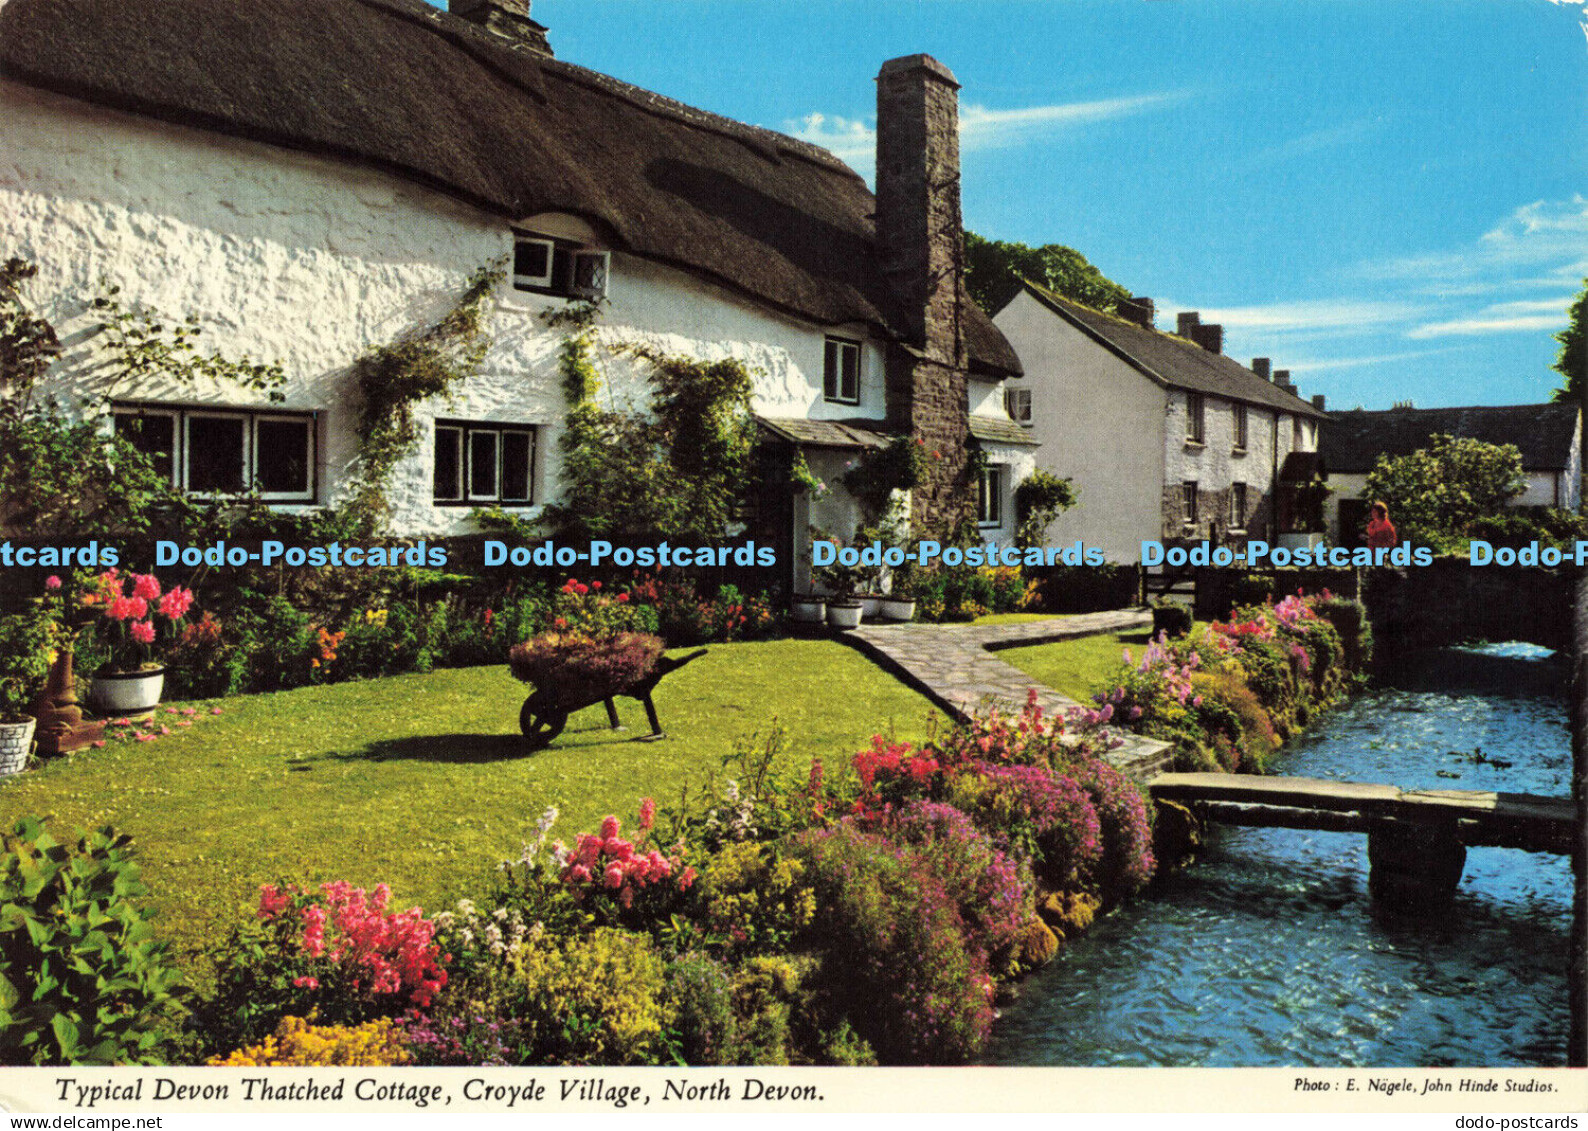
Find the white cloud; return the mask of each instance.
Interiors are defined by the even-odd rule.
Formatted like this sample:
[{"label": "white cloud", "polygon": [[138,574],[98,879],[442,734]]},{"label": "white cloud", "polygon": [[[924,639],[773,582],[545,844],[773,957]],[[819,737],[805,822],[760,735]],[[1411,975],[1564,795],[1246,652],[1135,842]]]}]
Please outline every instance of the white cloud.
[{"label": "white cloud", "polygon": [[1580,26],[1586,36],[1588,36],[1588,0],[1549,0],[1552,3],[1566,7],[1577,8],[1581,12]]},{"label": "white cloud", "polygon": [[1343,298],[1337,299],[1311,300],[1225,308],[1207,308],[1200,310],[1201,321],[1222,324],[1225,328],[1275,333],[1290,333],[1342,329],[1359,329],[1402,321],[1417,315],[1420,308],[1403,302]]},{"label": "white cloud", "polygon": [[[974,104],[962,105],[960,112],[960,143],[962,152],[1014,147],[1061,130],[1084,126],[1141,113],[1185,97],[1184,93],[1164,92],[1128,97],[997,110]],[[784,124],[785,131],[800,139],[821,146],[867,175],[872,169],[876,143],[875,117],[853,118],[816,112]]]},{"label": "white cloud", "polygon": [[1377,355],[1317,360],[1286,361],[1285,366],[1295,374],[1378,365],[1454,352],[1452,348],[1407,351]]},{"label": "white cloud", "polygon": [[1521,285],[1576,285],[1588,272],[1588,199],[1578,193],[1568,200],[1537,201],[1518,207],[1468,247],[1458,251],[1404,257],[1364,266],[1365,273],[1376,278],[1415,281],[1426,292],[1445,296],[1488,293]]},{"label": "white cloud", "polygon": [[1349,145],[1368,137],[1382,128],[1383,123],[1381,119],[1360,119],[1314,130],[1258,152],[1241,162],[1240,167],[1249,170],[1312,155],[1321,151]]},{"label": "white cloud", "polygon": [[1566,324],[1568,307],[1574,296],[1567,294],[1555,298],[1538,300],[1520,300],[1491,304],[1483,309],[1464,316],[1417,326],[1405,333],[1407,338],[1418,340],[1448,336],[1478,336],[1491,334],[1563,329]]}]

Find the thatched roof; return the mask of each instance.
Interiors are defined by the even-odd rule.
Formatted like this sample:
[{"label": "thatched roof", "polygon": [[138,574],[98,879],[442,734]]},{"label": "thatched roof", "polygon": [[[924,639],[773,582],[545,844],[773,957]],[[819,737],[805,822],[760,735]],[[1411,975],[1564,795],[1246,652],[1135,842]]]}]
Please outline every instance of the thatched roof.
[{"label": "thatched roof", "polygon": [[[555,210],[586,217],[621,250],[674,266],[821,325],[861,321],[903,338],[900,302],[880,273],[872,217],[875,201],[862,180],[831,154],[798,140],[705,113],[562,61],[514,50],[476,27],[416,0],[11,0],[0,8],[0,75],[119,110],[367,165],[415,181],[510,220]],[[999,375],[1020,371],[1012,349],[981,311],[973,310],[966,333],[973,368]]]},{"label": "thatched roof", "polygon": [[1568,468],[1578,425],[1578,406],[1569,402],[1503,406],[1482,406],[1337,412],[1329,414],[1327,425],[1321,430],[1320,451],[1332,473],[1370,473],[1381,455],[1403,456],[1427,446],[1435,433],[1474,439],[1497,445],[1512,444],[1520,450],[1525,471],[1560,471]]},{"label": "thatched roof", "polygon": [[1038,302],[1159,384],[1323,420],[1326,414],[1292,392],[1270,382],[1223,353],[1214,353],[1187,339],[1158,331],[1074,302],[1027,281],[1023,288]]}]

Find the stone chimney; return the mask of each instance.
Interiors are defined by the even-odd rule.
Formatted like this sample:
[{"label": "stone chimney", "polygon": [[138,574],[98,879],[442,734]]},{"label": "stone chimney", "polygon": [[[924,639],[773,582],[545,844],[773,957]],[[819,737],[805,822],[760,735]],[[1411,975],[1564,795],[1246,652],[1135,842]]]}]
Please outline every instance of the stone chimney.
[{"label": "stone chimney", "polygon": [[1177,334],[1182,337],[1194,340],[1195,328],[1199,325],[1200,317],[1198,312],[1181,312],[1177,314]]},{"label": "stone chimney", "polygon": [[1322,394],[1316,394],[1311,397],[1311,402],[1314,408],[1321,412],[1325,411],[1326,397]]},{"label": "stone chimney", "polygon": [[1154,329],[1156,312],[1154,300],[1145,296],[1134,296],[1119,303],[1117,312],[1121,317],[1147,329]]},{"label": "stone chimney", "polygon": [[1217,354],[1222,352],[1222,324],[1199,324],[1192,327],[1191,339],[1207,351]]},{"label": "stone chimney", "polygon": [[548,56],[553,54],[547,35],[547,28],[530,18],[531,0],[448,0],[448,11],[453,15],[477,24],[514,48]]},{"label": "stone chimney", "polygon": [[1267,381],[1271,380],[1271,359],[1266,357],[1252,358],[1251,367],[1252,371],[1258,376]]},{"label": "stone chimney", "polygon": [[911,342],[933,360],[956,367],[965,364],[962,319],[966,298],[962,283],[963,257],[957,99],[959,85],[947,67],[924,53],[887,61],[877,77],[876,229],[883,270],[903,300]]},{"label": "stone chimney", "polygon": [[879,263],[900,304],[902,341],[889,346],[886,377],[889,421],[939,457],[930,461],[912,496],[912,519],[933,536],[946,535],[975,517],[977,484],[971,481],[967,360],[963,321],[970,301],[963,284],[964,251],[960,193],[957,82],[947,67],[926,54],[887,60],[877,76],[876,238]]},{"label": "stone chimney", "polygon": [[1286,391],[1294,392],[1294,387],[1291,383],[1290,379],[1291,371],[1287,370],[1275,370],[1273,373],[1273,381],[1275,385]]}]

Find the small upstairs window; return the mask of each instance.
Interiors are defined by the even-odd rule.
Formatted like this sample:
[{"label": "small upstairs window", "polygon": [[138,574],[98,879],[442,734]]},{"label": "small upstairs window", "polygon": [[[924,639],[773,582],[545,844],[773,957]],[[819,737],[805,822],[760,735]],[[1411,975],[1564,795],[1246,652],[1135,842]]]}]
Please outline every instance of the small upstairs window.
[{"label": "small upstairs window", "polygon": [[1202,393],[1190,392],[1187,395],[1187,431],[1186,438],[1188,443],[1202,444],[1204,440],[1205,428],[1205,403]]},{"label": "small upstairs window", "polygon": [[824,368],[824,398],[830,402],[852,405],[858,405],[860,401],[861,347],[860,342],[828,336],[825,343]]},{"label": "small upstairs window", "polygon": [[1007,414],[1014,422],[1026,427],[1032,426],[1032,391],[1028,388],[1019,388],[1005,390],[1005,405]]},{"label": "small upstairs window", "polygon": [[604,297],[607,291],[610,262],[609,252],[585,248],[570,242],[514,230],[512,285],[517,290],[569,298],[594,299]]},{"label": "small upstairs window", "polygon": [[1246,404],[1236,403],[1234,407],[1234,437],[1233,446],[1236,451],[1243,451],[1247,449],[1249,436],[1248,419],[1248,410]]}]

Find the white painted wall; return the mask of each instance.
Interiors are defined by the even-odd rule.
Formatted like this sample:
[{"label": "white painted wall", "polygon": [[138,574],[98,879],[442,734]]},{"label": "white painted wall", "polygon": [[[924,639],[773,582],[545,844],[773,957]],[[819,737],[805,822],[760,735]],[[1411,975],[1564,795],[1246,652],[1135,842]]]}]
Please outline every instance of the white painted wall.
[{"label": "white painted wall", "polygon": [[[331,502],[354,455],[357,406],[348,367],[363,351],[432,322],[451,307],[476,269],[512,250],[507,223],[387,175],[277,148],[149,121],[0,80],[0,253],[26,258],[40,267],[28,298],[62,333],[69,349],[52,377],[51,391],[73,400],[90,390],[123,399],[192,404],[265,404],[263,395],[228,387],[180,387],[166,380],[107,390],[97,369],[89,301],[105,282],[121,286],[123,303],[171,317],[198,314],[210,349],[282,362],[289,377],[284,408],[320,411],[320,503]],[[881,419],[884,415],[882,350],[856,326],[837,330],[866,342],[861,406],[827,404],[821,395],[825,329],[778,315],[670,268],[614,253],[600,340],[606,346],[635,341],[707,358],[735,355],[757,371],[755,409],[767,416]],[[555,362],[560,338],[537,315],[562,301],[504,287],[490,318],[494,344],[480,371],[450,400],[424,405],[418,415],[425,428],[437,417],[537,425],[537,499],[555,490],[562,399]],[[468,510],[431,505],[432,443],[428,435],[393,478],[394,533],[460,533]],[[607,354],[599,360],[613,404],[644,404],[644,373],[632,361]]]},{"label": "white painted wall", "polygon": [[1061,514],[1048,530],[1047,545],[1066,546],[1078,539],[1102,548],[1110,561],[1138,562],[1141,540],[1159,537],[1161,492],[1165,471],[1164,432],[1166,392],[1023,292],[994,319],[1013,346],[1026,372],[1023,378],[1010,380],[1006,387],[1032,389],[1033,437],[1040,442],[1034,462],[1055,474],[1071,479],[1077,491],[1077,506]]}]

